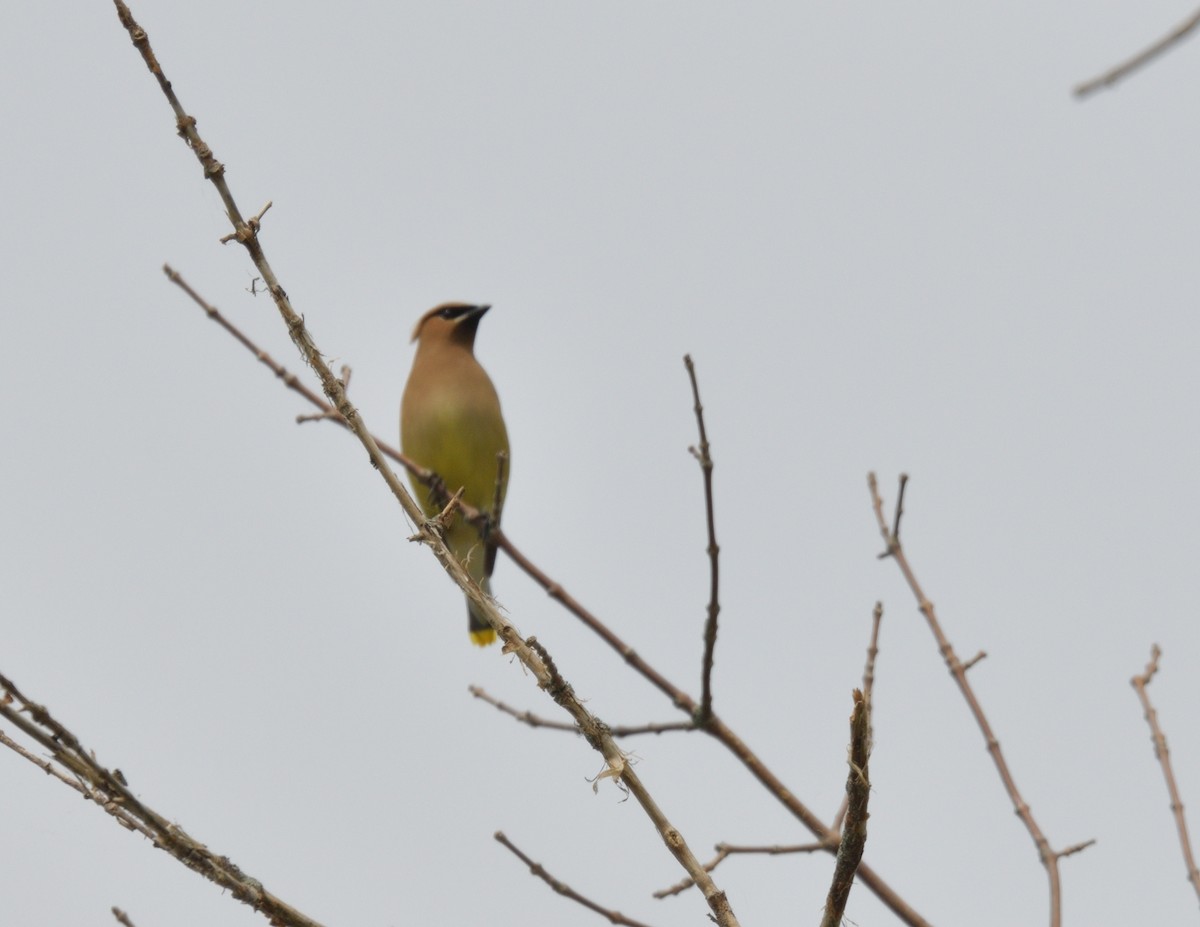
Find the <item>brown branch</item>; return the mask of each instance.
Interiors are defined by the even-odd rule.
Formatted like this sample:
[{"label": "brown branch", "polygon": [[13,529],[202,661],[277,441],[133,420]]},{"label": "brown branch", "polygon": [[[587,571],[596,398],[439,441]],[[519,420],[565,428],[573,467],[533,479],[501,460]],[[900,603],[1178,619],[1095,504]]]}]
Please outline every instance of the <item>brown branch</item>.
[{"label": "brown branch", "polygon": [[[924,616],[947,666],[979,727],[1005,789],[1017,813],[1034,842],[1049,879],[1050,927],[1061,927],[1061,883],[1058,863],[1065,853],[1054,851],[1035,820],[1030,808],[1021,795],[996,737],[967,676],[966,666],[961,662],[938,621],[933,604],[926,596],[919,583],[896,534],[888,528],[875,474],[869,473],[868,483],[877,523],[885,544],[884,556],[894,559],[917,601],[919,610]],[[902,476],[902,487],[907,478]]]},{"label": "brown branch", "polygon": [[1154,675],[1158,672],[1161,650],[1157,644],[1152,646],[1151,659],[1142,674],[1132,677],[1131,682],[1141,703],[1146,721],[1150,728],[1155,756],[1161,766],[1169,796],[1188,879],[1200,898],[1200,874],[1192,850],[1183,804],[1173,772],[1166,738],[1158,722],[1157,713],[1148,696],[1147,689]]},{"label": "brown branch", "polygon": [[871,733],[870,704],[863,691],[854,690],[853,696],[854,706],[850,720],[851,740],[848,777],[846,787],[848,805],[834,872],[821,925],[825,927],[840,927],[857,868],[862,857],[867,837],[868,806],[870,789],[868,763],[871,750]]},{"label": "brown branch", "polygon": [[[499,545],[519,567],[622,657],[631,668],[657,688],[683,713],[694,718],[697,708],[695,701],[644,660],[636,651],[531,561],[500,532]],[[832,853],[836,849],[840,835],[824,824],[816,814],[801,801],[743,740],[714,713],[703,730],[726,747],[745,767],[756,780]],[[869,864],[861,863],[857,878],[904,923],[917,927],[930,927],[930,923],[910,905]]]},{"label": "brown branch", "polygon": [[234,230],[232,239],[243,245],[268,289],[297,349],[321,382],[324,394],[361,442],[375,468],[411,522],[418,527],[417,539],[431,550],[446,571],[504,642],[504,652],[514,654],[555,702],[572,716],[588,743],[603,756],[607,768],[603,775],[613,777],[634,796],[681,867],[696,879],[717,922],[728,927],[738,924],[727,898],[702,869],[678,829],[671,824],[615,742],[605,725],[583,705],[556,669],[547,652],[532,637],[526,642],[501,614],[492,599],[476,585],[457,558],[452,555],[436,527],[426,517],[391,468],[341,383],[332,373],[299,314],[295,310],[266,257],[259,238],[259,217],[245,221],[224,178],[224,168],[196,131],[196,120],[185,112],[154,55],[145,31],[137,24],[123,0],[114,0],[118,15],[174,111],[179,131],[203,166],[206,177],[216,186]]},{"label": "brown branch", "polygon": [[1099,76],[1075,86],[1073,93],[1076,97],[1084,98],[1101,89],[1109,87],[1155,59],[1190,35],[1200,24],[1200,10],[1198,10],[1164,36],[1129,59],[1115,66]]},{"label": "brown branch", "polygon": [[688,449],[699,463],[703,477],[707,532],[707,552],[710,564],[710,594],[704,631],[704,651],[702,661],[702,676],[701,699],[695,721],[703,727],[712,716],[712,697],[711,682],[720,608],[719,597],[719,547],[716,539],[713,491],[713,462],[707,437],[703,407],[700,398],[694,364],[690,355],[684,355],[684,362],[690,381],[699,435],[699,445]]},{"label": "brown branch", "polygon": [[[675,707],[693,719],[697,709],[695,701],[644,660],[639,654],[520,551],[503,533],[499,532],[499,545],[517,565],[552,597],[595,633],[635,671],[667,696]],[[764,788],[773,796],[831,852],[837,849],[839,834],[828,827],[784,783],[738,735],[714,713],[704,730],[729,750]],[[917,927],[930,927],[930,923],[910,905],[869,864],[861,863],[858,870],[858,879],[904,923]]]},{"label": "brown branch", "polygon": [[1095,838],[1092,838],[1069,846],[1062,850],[1056,852],[1059,859],[1074,855],[1098,843]]},{"label": "brown branch", "polygon": [[[872,616],[872,628],[863,675],[863,694],[868,707],[871,703],[875,673],[875,664],[878,653],[878,639],[883,613],[883,607],[881,602],[876,602]],[[849,794],[843,797],[842,802],[832,824],[831,829],[840,833],[849,802]]]},{"label": "brown branch", "polygon": [[580,894],[564,883],[551,876],[540,863],[535,862],[518,848],[502,832],[498,831],[494,834],[494,839],[505,847],[529,867],[531,874],[541,879],[554,891],[601,915],[613,924],[629,927],[647,927],[643,923],[626,917],[619,912],[603,907]]},{"label": "brown branch", "polygon": [[[721,843],[716,845],[717,855],[703,867],[710,873],[729,856],[743,854],[780,855],[829,851],[829,846],[821,841],[799,845],[744,846]],[[690,879],[684,879],[668,888],[656,891],[652,895],[657,899],[662,899],[679,894],[693,887],[695,883]]]},{"label": "brown branch", "polygon": [[[297,415],[296,424],[321,421],[329,419],[345,424],[339,413],[334,409],[330,408],[329,410],[307,415]],[[347,365],[341,365],[339,377],[344,389],[348,391],[352,372],[351,368]],[[193,298],[200,299],[194,293]],[[178,282],[174,277],[172,282]]]},{"label": "brown branch", "polygon": [[230,892],[235,898],[267,916],[272,923],[294,927],[321,927],[318,923],[265,890],[261,882],[245,874],[225,856],[219,856],[144,804],[129,791],[120,772],[103,767],[68,729],[52,717],[46,708],[27,699],[10,679],[0,674],[0,714],[48,751],[53,761],[67,773],[60,772],[48,761],[40,759],[1,733],[0,742],[78,792],[110,814],[127,829],[137,831],[189,868]]},{"label": "brown branch", "polygon": [[863,675],[863,695],[869,707],[871,700],[875,675],[875,665],[877,656],[879,652],[878,643],[883,611],[882,602],[876,602],[872,615],[872,628]]},{"label": "brown branch", "polygon": [[127,914],[119,908],[115,906],[110,910],[119,924],[121,924],[125,927],[135,927],[135,926]]},{"label": "brown branch", "polygon": [[904,510],[904,497],[909,475],[905,473],[901,473],[899,477],[899,484],[897,501],[895,509],[894,520],[892,534],[897,544],[899,544],[901,521]]},{"label": "brown branch", "polygon": [[[519,710],[497,699],[478,686],[470,686],[468,690],[473,696],[493,706],[501,712],[530,727],[578,733],[577,727],[573,724],[549,720],[531,712]],[[660,734],[668,732],[701,730],[691,721],[654,723],[634,726],[610,726],[609,731],[615,737],[622,737],[646,734]]]}]

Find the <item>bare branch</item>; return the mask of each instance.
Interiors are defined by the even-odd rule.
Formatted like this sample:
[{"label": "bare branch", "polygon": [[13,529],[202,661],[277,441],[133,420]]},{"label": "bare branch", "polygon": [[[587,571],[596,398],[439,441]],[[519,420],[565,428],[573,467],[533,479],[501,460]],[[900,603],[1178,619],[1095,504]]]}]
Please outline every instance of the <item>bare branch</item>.
[{"label": "bare branch", "polygon": [[[721,843],[716,846],[717,855],[709,862],[704,865],[706,871],[711,872],[723,861],[730,856],[742,854],[779,855],[809,853],[829,851],[831,846],[822,842],[794,845],[748,846]],[[695,883],[690,879],[685,879],[667,888],[654,892],[653,897],[661,899],[676,895],[693,887]]]},{"label": "bare branch", "polygon": [[[1054,851],[1035,820],[1030,808],[1021,795],[997,739],[968,679],[966,669],[942,629],[936,615],[933,603],[926,597],[895,533],[888,528],[875,474],[869,473],[868,485],[878,526],[885,543],[885,555],[894,559],[915,597],[920,611],[924,616],[947,666],[979,727],[1007,794],[1035,844],[1049,880],[1050,927],[1061,927],[1061,887],[1058,863],[1063,854]],[[907,477],[901,477],[901,487],[907,481]]]},{"label": "bare branch", "polygon": [[868,804],[870,791],[868,765],[871,749],[871,719],[870,704],[862,691],[856,689],[853,694],[854,706],[850,720],[851,740],[847,786],[848,805],[834,872],[821,925],[825,927],[840,927],[857,868],[861,860],[867,837]]},{"label": "bare branch", "polygon": [[[345,424],[339,413],[331,407],[329,410],[307,415],[302,414],[296,416],[296,423],[300,424],[328,420],[334,420],[340,423]],[[344,389],[348,391],[352,372],[351,368],[347,365],[342,365],[339,376]],[[193,297],[198,299],[198,295]]]},{"label": "bare branch", "polygon": [[1129,59],[1119,64],[1097,77],[1077,85],[1073,92],[1076,97],[1084,98],[1097,91],[1111,86],[1143,66],[1149,63],[1186,38],[1200,25],[1200,9],[1161,38]]},{"label": "bare branch", "polygon": [[[883,607],[881,602],[876,602],[872,616],[872,628],[863,675],[863,693],[866,703],[870,707],[873,691],[875,662],[878,654],[878,639],[883,613]],[[842,800],[841,804],[830,829],[840,833],[849,802],[849,793]]]},{"label": "bare branch", "polygon": [[690,380],[699,435],[699,445],[688,449],[700,464],[703,476],[708,544],[707,548],[710,564],[710,595],[704,632],[704,652],[702,660],[702,693],[696,720],[699,725],[704,726],[712,715],[712,697],[711,682],[720,608],[719,599],[719,547],[716,540],[712,476],[713,465],[694,365],[691,355],[685,355],[684,362]]},{"label": "bare branch", "polygon": [[0,742],[102,808],[127,829],[139,832],[189,868],[230,892],[234,898],[263,913],[272,923],[294,927],[321,927],[318,923],[267,891],[260,882],[244,873],[226,857],[216,855],[204,845],[142,803],[128,788],[122,775],[101,765],[91,751],[84,749],[74,734],[52,717],[44,706],[29,701],[10,679],[0,674],[0,714],[48,751],[53,762],[67,772],[61,772],[48,761],[40,759],[1,732]]},{"label": "bare branch", "polygon": [[901,473],[899,477],[898,497],[895,509],[894,520],[892,535],[896,543],[899,544],[901,521],[904,510],[904,497],[909,475],[905,473]]},{"label": "bare branch", "polygon": [[1158,722],[1157,713],[1148,696],[1147,689],[1154,675],[1158,672],[1161,649],[1156,643],[1152,648],[1150,661],[1141,675],[1135,675],[1131,680],[1142,706],[1145,718],[1150,728],[1155,755],[1162,769],[1168,792],[1182,853],[1188,874],[1187,878],[1196,893],[1200,897],[1200,874],[1192,851],[1184,807],[1173,772],[1166,739]]},{"label": "bare branch", "polygon": [[1096,844],[1097,840],[1093,838],[1069,846],[1063,850],[1056,852],[1059,859],[1074,855]]},{"label": "bare branch", "polygon": [[136,927],[126,913],[119,908],[114,906],[111,911],[118,923],[122,924],[125,927]]},{"label": "bare branch", "polygon": [[554,891],[601,915],[613,924],[629,927],[647,927],[643,923],[626,917],[619,912],[603,907],[583,896],[549,874],[541,864],[535,862],[514,845],[502,832],[498,831],[494,835],[494,839],[503,845],[529,867],[531,874],[541,879]]},{"label": "bare branch", "polygon": [[869,706],[871,700],[875,675],[875,665],[877,656],[879,652],[878,643],[883,611],[882,602],[876,602],[872,615],[872,628],[863,675],[863,695]]},{"label": "bare branch", "polygon": [[[690,717],[694,717],[698,707],[691,697],[669,681],[624,641],[514,546],[501,532],[500,545],[514,562],[557,601],[570,611],[625,660],[627,664],[667,696],[678,709]],[[838,844],[839,834],[828,827],[807,805],[803,803],[743,740],[714,713],[703,730],[722,744],[741,762],[754,778],[821,842],[821,846],[833,853]],[[903,923],[916,927],[932,927],[900,894],[866,863],[860,863],[858,877]]]},{"label": "bare branch", "polygon": [[[475,697],[491,705],[500,711],[533,728],[541,728],[578,733],[578,729],[575,725],[562,722],[552,721],[527,711],[518,710],[495,698],[479,686],[470,686],[468,691]],[[700,729],[691,721],[655,723],[635,726],[611,726],[609,730],[614,737],[622,737],[646,734],[659,734],[678,731],[695,731]]]}]

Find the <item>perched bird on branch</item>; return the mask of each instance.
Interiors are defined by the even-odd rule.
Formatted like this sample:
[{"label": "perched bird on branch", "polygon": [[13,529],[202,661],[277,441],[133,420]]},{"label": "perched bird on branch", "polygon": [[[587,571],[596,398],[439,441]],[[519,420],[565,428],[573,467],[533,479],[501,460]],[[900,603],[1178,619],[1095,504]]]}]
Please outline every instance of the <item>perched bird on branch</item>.
[{"label": "perched bird on branch", "polygon": [[[428,517],[437,514],[461,488],[461,501],[488,515],[488,524],[480,528],[456,512],[444,536],[448,547],[483,591],[489,595],[496,550],[487,535],[497,525],[507,485],[509,443],[497,393],[487,373],[474,357],[474,343],[479,322],[491,306],[448,302],[426,312],[417,323],[412,338],[418,345],[401,403],[401,442],[403,453],[414,462],[436,473],[443,483],[444,495],[410,477],[416,495]],[[484,646],[493,642],[497,634],[468,600],[469,632],[472,642]]]}]

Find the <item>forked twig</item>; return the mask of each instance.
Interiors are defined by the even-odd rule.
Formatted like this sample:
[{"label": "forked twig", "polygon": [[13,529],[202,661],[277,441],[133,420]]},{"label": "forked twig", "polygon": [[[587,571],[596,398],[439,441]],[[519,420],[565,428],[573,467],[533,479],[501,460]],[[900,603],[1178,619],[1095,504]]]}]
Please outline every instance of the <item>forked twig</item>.
[{"label": "forked twig", "polygon": [[712,715],[712,693],[711,682],[720,608],[719,597],[719,547],[716,539],[713,490],[713,462],[706,431],[703,406],[700,399],[694,363],[690,355],[684,355],[684,362],[690,380],[699,435],[699,446],[688,448],[700,465],[703,477],[707,532],[707,552],[710,564],[710,594],[704,631],[704,651],[702,661],[702,675],[701,698],[695,720],[703,727]]},{"label": "forked twig", "polygon": [[1147,723],[1150,728],[1155,755],[1162,769],[1170,800],[1170,805],[1175,822],[1182,853],[1187,870],[1187,878],[1200,898],[1200,874],[1192,851],[1184,807],[1174,775],[1166,739],[1158,722],[1157,713],[1148,696],[1147,689],[1154,675],[1158,672],[1161,649],[1156,643],[1152,648],[1151,658],[1143,673],[1132,677],[1131,682],[1141,703]]},{"label": "forked twig", "polygon": [[[532,728],[543,728],[574,733],[579,733],[576,725],[547,719],[528,711],[521,711],[497,699],[478,686],[471,686],[467,688],[471,695],[491,705],[501,712]],[[628,726],[613,725],[608,728],[613,737],[623,737],[647,734],[661,734],[669,732],[687,732],[701,730],[693,722],[689,721],[650,723],[643,725]]]},{"label": "forked twig", "polygon": [[[884,556],[894,559],[917,601],[919,610],[924,616],[947,666],[983,735],[987,748],[1016,812],[1034,841],[1049,880],[1050,926],[1061,926],[1061,891],[1059,861],[1066,855],[1065,851],[1054,851],[1035,820],[1029,806],[1022,797],[996,737],[968,678],[966,667],[945,635],[937,618],[933,603],[925,596],[898,538],[899,512],[893,530],[889,530],[875,474],[869,473],[868,485],[878,526],[885,543]],[[1072,849],[1074,853],[1095,841],[1087,841]],[[908,479],[902,476],[902,487]]]},{"label": "forked twig", "polygon": [[[342,424],[346,424],[338,412],[331,408],[329,410],[311,414],[301,414],[296,416],[296,423],[301,424],[327,420],[334,420]],[[339,377],[345,390],[349,389],[352,370],[348,365],[341,365]]]},{"label": "forked twig", "polygon": [[[831,846],[823,842],[815,842],[807,844],[791,845],[751,846],[722,843],[715,845],[716,856],[703,866],[710,873],[727,858],[734,855],[777,855],[804,854],[829,851]],[[653,898],[662,899],[676,895],[693,887],[695,883],[690,879],[684,879],[672,886],[653,892]]]},{"label": "forked twig", "polygon": [[[878,640],[883,612],[882,602],[876,602],[872,615],[872,627],[863,676],[863,695],[868,708],[872,703],[873,688],[875,676],[875,663],[879,651]],[[849,799],[849,794],[843,797],[838,811],[831,826],[834,831],[841,832],[844,818],[848,809]]]},{"label": "forked twig", "polygon": [[879,649],[878,645],[880,628],[883,615],[883,603],[877,601],[872,612],[872,627],[863,674],[863,694],[869,706],[872,698],[875,678],[875,667]]},{"label": "forked twig", "polygon": [[513,844],[503,832],[497,831],[494,835],[494,839],[505,847],[529,867],[531,873],[543,881],[555,892],[572,900],[606,918],[610,923],[627,927],[647,927],[643,923],[629,918],[617,911],[603,907],[575,891],[566,884],[553,877],[541,864],[534,861]]},{"label": "forked twig", "polygon": [[821,927],[840,927],[857,868],[862,858],[866,840],[870,785],[868,765],[871,749],[871,714],[869,702],[861,690],[853,690],[854,706],[850,720],[851,740],[848,777],[846,787],[848,802],[834,873],[827,899]]}]

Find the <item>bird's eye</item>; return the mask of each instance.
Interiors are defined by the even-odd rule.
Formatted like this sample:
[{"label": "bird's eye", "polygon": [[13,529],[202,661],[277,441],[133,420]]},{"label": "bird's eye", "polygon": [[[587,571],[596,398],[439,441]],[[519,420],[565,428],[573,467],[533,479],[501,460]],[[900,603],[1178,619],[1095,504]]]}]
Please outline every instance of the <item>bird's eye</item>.
[{"label": "bird's eye", "polygon": [[457,318],[463,314],[465,310],[465,307],[455,306],[443,307],[439,313],[440,317],[447,320],[452,320]]}]

